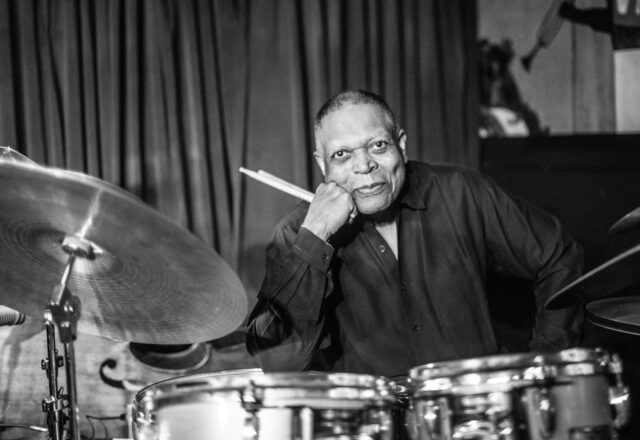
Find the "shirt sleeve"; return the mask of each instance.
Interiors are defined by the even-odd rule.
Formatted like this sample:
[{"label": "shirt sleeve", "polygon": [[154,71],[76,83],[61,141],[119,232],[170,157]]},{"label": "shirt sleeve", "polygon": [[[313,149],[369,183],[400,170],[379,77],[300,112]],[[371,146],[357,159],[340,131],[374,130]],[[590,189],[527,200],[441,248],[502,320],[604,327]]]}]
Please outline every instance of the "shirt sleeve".
[{"label": "shirt sleeve", "polygon": [[248,319],[247,348],[250,353],[258,358],[259,363],[264,372],[281,371],[305,371],[309,369],[317,348],[322,338],[324,323],[323,305],[332,288],[330,273],[330,262],[334,251],[333,247],[304,228],[298,228],[286,225],[277,231],[267,249],[265,278],[258,296],[258,301]]},{"label": "shirt sleeve", "polygon": [[536,309],[535,323],[529,348],[534,351],[554,351],[574,346],[581,341],[582,316],[578,307],[571,307],[559,310],[546,310],[543,305],[553,294],[581,275],[583,268],[583,252],[581,247],[563,227],[556,217],[522,200],[512,197],[495,185],[491,179],[485,179],[481,183],[487,190],[482,197],[482,209],[489,252],[499,266],[514,275],[533,280]]}]

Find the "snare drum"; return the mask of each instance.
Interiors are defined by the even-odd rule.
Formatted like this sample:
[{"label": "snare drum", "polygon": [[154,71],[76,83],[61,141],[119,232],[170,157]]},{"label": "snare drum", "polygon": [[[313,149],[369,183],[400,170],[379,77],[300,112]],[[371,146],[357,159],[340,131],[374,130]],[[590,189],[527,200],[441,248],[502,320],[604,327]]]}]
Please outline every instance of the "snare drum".
[{"label": "snare drum", "polygon": [[300,440],[323,439],[347,440],[352,439],[391,440],[393,436],[392,409],[395,397],[389,381],[383,377],[345,373],[263,373],[259,370],[237,370],[216,373],[200,374],[167,380],[149,386],[136,393],[132,413],[134,438],[138,440]]},{"label": "snare drum", "polygon": [[[422,440],[522,440],[609,440],[617,438],[615,428],[624,423],[628,414],[627,389],[620,382],[621,365],[616,356],[611,357],[603,350],[575,348],[547,354],[523,354],[501,355],[427,364],[412,369],[409,374],[411,394],[407,423],[412,438]],[[611,413],[617,413],[615,421]]]}]

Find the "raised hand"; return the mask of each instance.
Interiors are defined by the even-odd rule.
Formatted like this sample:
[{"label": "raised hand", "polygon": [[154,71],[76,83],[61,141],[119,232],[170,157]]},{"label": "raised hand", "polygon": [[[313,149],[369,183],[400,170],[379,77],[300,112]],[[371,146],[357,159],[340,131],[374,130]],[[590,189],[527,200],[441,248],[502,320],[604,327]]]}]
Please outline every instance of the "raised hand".
[{"label": "raised hand", "polygon": [[357,214],[357,209],[351,194],[333,182],[327,182],[319,185],[316,190],[308,211],[302,225],[304,227],[320,238],[326,241],[343,225],[348,222],[353,220]]}]

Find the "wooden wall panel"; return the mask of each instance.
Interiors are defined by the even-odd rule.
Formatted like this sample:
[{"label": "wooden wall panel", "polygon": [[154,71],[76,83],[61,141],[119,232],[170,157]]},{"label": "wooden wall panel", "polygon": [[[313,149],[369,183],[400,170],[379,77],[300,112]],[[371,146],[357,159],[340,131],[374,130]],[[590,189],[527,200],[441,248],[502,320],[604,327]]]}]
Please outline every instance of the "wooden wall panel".
[{"label": "wooden wall panel", "polygon": [[[597,32],[585,25],[571,25],[573,74],[572,83],[573,101],[572,105],[573,125],[573,133],[616,133],[614,63],[611,34]],[[576,5],[582,8],[597,8],[605,6],[601,0],[583,0]]]}]

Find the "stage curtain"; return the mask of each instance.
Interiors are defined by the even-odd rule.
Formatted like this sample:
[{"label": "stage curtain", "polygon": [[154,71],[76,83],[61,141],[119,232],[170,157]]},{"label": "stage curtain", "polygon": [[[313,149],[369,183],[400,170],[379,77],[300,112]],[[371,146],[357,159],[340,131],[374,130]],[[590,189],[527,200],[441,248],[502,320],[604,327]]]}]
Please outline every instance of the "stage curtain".
[{"label": "stage curtain", "polygon": [[455,162],[477,168],[476,17],[475,1],[407,0],[0,0],[0,145],[11,146],[40,164],[83,172],[123,187],[214,248],[240,274],[251,307],[263,275],[264,248],[277,221],[298,201],[241,175],[237,168],[263,169],[312,191],[321,177],[312,159],[314,113],[326,98],[346,88],[365,88],[385,96],[408,134],[408,152],[411,159]]}]

